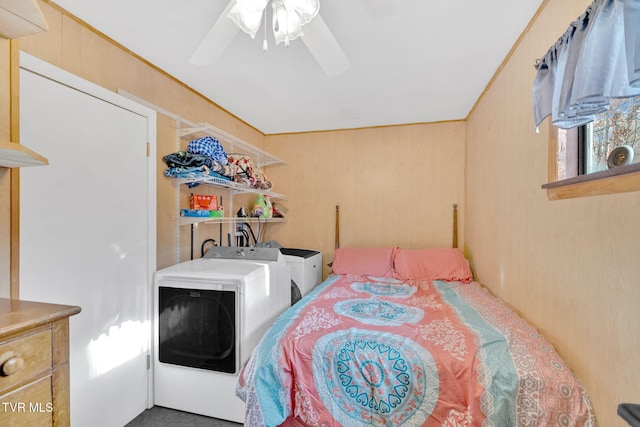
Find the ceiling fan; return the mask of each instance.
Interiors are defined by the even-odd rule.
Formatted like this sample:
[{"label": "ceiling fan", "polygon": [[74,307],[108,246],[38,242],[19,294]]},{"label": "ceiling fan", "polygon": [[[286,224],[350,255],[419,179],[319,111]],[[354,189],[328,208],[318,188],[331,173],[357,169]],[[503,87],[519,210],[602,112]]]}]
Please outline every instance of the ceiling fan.
[{"label": "ceiling fan", "polygon": [[[290,26],[281,24],[285,20],[280,13],[294,15],[294,0],[271,0],[273,9],[273,29],[277,44],[283,41],[286,45],[299,36],[305,45],[327,75],[332,76],[343,74],[350,66],[350,62],[325,22],[317,11],[319,7],[319,0],[305,0],[300,5],[307,8],[302,15],[301,23],[304,27],[304,34],[295,32],[291,33],[287,31]],[[266,7],[270,0],[231,0],[204,38],[191,57],[189,62],[196,65],[208,65],[216,62],[227,48],[240,29],[254,37],[262,20],[266,27]],[[266,40],[263,48],[266,50]],[[241,17],[242,12],[246,15]]]}]

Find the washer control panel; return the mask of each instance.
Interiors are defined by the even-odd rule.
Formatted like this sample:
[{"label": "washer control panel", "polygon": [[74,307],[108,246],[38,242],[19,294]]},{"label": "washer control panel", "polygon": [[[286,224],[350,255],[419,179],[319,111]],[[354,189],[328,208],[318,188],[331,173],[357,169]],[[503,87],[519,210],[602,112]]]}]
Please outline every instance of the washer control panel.
[{"label": "washer control panel", "polygon": [[277,261],[281,255],[279,248],[257,247],[234,247],[216,246],[211,248],[205,253],[204,258],[213,259],[241,259],[255,261]]}]

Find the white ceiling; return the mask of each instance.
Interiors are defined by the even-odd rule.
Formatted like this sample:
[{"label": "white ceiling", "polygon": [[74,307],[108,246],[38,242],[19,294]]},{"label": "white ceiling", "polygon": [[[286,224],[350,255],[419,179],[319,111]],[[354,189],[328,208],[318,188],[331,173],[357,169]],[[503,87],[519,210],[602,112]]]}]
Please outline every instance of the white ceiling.
[{"label": "white ceiling", "polygon": [[55,3],[265,134],[351,128],[464,119],[540,5],[543,0],[321,0],[320,14],[348,57],[351,67],[342,75],[327,77],[301,40],[294,40],[288,48],[275,44],[269,27],[269,51],[262,52],[263,27],[254,40],[240,30],[216,64],[204,66],[190,65],[189,58],[227,5],[229,0],[54,0]]}]

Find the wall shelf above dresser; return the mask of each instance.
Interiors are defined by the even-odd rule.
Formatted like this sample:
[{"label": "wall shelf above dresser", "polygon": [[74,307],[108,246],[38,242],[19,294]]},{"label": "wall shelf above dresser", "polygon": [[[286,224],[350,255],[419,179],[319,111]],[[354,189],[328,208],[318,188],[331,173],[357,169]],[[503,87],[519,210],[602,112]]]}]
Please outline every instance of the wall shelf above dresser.
[{"label": "wall shelf above dresser", "polygon": [[2,0],[0,3],[0,36],[9,39],[21,37],[48,30],[48,25],[40,9],[35,0]]},{"label": "wall shelf above dresser", "polygon": [[0,141],[0,167],[15,168],[20,167],[35,166],[48,165],[48,160],[44,157],[20,144],[4,141]]}]

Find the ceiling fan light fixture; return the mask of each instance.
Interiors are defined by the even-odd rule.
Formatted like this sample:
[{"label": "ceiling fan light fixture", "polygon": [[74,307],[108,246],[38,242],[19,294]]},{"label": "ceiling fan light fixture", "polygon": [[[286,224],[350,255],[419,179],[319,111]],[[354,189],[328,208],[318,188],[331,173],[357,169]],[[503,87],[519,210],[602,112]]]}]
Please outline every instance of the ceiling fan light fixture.
[{"label": "ceiling fan light fixture", "polygon": [[290,41],[294,40],[303,35],[300,17],[297,13],[291,11],[286,8],[282,0],[272,0],[273,16],[273,32],[276,43],[276,45],[283,43],[288,47]]},{"label": "ceiling fan light fixture", "polygon": [[[318,14],[319,8],[319,0],[271,0],[273,12],[273,31],[276,44],[284,43],[287,47],[290,41],[294,40],[303,35],[302,26],[309,22]],[[242,30],[254,39],[260,26],[264,12],[269,0],[233,0],[233,4],[227,16]]]},{"label": "ceiling fan light fixture", "polygon": [[231,8],[231,9],[227,15],[240,29],[254,38],[260,26],[264,10],[269,0],[236,0]]},{"label": "ceiling fan light fixture", "polygon": [[[305,36],[300,39],[328,77],[340,75],[350,68],[350,62],[340,45],[319,13],[319,0],[272,0],[276,3],[272,8],[285,10],[287,16],[277,20],[276,33],[286,27],[286,32],[276,38],[287,45],[299,31],[295,37],[302,35],[301,27],[305,24]],[[263,29],[265,35],[262,46],[264,51],[268,50],[266,34],[268,30],[267,19],[267,6],[270,0],[230,0],[225,8],[190,58],[189,62],[196,65],[210,65],[218,61],[225,50],[232,42],[240,28],[254,39],[260,27],[261,19],[265,21]]]},{"label": "ceiling fan light fixture", "polygon": [[303,25],[311,21],[317,14],[319,10],[319,0],[282,0],[283,5],[290,13],[292,12],[296,13],[299,17],[300,25]]}]

